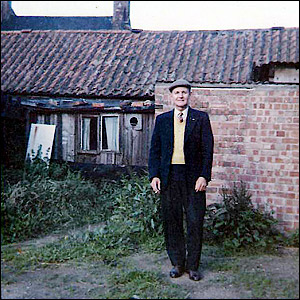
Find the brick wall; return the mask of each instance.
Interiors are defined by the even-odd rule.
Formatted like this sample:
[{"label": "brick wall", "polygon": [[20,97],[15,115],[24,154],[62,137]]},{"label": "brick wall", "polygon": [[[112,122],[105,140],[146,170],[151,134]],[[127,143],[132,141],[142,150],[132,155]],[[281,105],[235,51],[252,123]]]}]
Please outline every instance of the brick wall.
[{"label": "brick wall", "polygon": [[[212,177],[207,193],[208,204],[221,200],[221,193],[222,186],[231,187],[236,182],[244,181],[251,193],[253,203],[275,212],[274,216],[280,221],[280,225],[283,230],[289,231],[299,227],[299,95],[299,87],[292,85],[273,86],[269,85],[256,85],[258,86],[236,88],[196,87],[192,89],[191,107],[205,111],[209,114],[215,139],[214,158]],[[156,86],[155,93],[156,104],[162,104],[164,109],[156,111],[157,115],[174,107],[166,84],[160,84]]]}]

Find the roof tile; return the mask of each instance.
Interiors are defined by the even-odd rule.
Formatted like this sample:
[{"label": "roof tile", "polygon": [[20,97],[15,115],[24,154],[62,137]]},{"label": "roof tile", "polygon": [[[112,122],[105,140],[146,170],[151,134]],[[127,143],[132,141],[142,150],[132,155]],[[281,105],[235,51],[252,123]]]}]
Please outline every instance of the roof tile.
[{"label": "roof tile", "polygon": [[29,32],[13,31],[1,33],[1,72],[2,76],[1,89],[6,92],[64,96],[107,98],[119,97],[126,98],[135,97],[140,98],[153,97],[155,82],[170,82],[184,77],[192,83],[251,83],[253,65],[258,66],[272,62],[299,63],[299,28],[287,28],[285,29],[263,29],[208,31],[144,31],[137,33],[126,31],[33,31]]}]

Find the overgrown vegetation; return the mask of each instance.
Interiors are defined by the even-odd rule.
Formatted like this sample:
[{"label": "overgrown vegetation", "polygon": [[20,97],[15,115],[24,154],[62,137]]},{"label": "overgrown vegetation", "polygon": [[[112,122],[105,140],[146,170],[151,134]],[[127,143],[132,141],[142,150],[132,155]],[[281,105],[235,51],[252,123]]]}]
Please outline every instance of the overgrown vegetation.
[{"label": "overgrown vegetation", "polygon": [[[2,170],[2,175],[1,230],[1,238],[3,243],[12,243],[55,232],[62,232],[66,229],[82,228],[73,233],[65,233],[61,239],[38,248],[7,249],[2,251],[2,259],[19,271],[69,261],[100,261],[113,271],[108,279],[109,293],[104,297],[113,298],[127,298],[134,293],[150,298],[172,299],[179,295],[185,296],[187,292],[167,283],[159,273],[123,268],[120,259],[140,250],[160,253],[165,249],[164,245],[159,198],[151,191],[147,174],[126,176],[114,180],[100,179],[92,181],[85,178],[78,172],[71,171],[68,166],[51,163],[49,167],[38,159],[32,164],[26,165],[26,169],[16,171]],[[223,202],[210,205],[206,216],[205,229],[207,236],[205,242],[204,253],[209,240],[217,252],[207,254],[215,259],[204,268],[215,268],[235,273],[244,287],[250,280],[239,275],[240,266],[232,262],[225,264],[223,258],[225,254],[234,254],[245,249],[268,250],[279,244],[298,246],[299,240],[299,230],[295,232],[285,239],[276,228],[277,223],[271,214],[254,208],[251,202],[251,196],[242,182],[231,190],[224,188],[222,194]],[[254,295],[263,296],[259,292],[262,288],[268,292],[275,288],[270,284],[267,277],[261,277],[257,283],[257,289],[253,290]],[[84,224],[95,224],[95,227],[83,229]],[[282,295],[289,294],[283,290]],[[293,289],[292,296],[296,293]]]},{"label": "overgrown vegetation", "polygon": [[295,230],[288,234],[284,240],[285,245],[287,246],[294,247],[298,247],[299,249],[299,228]]},{"label": "overgrown vegetation", "polygon": [[1,207],[1,238],[4,243],[14,242],[38,236],[80,224],[93,223],[102,219],[105,211],[106,201],[99,196],[99,192],[96,186],[89,181],[81,177],[79,173],[72,172],[66,167],[61,167],[52,165],[48,168],[42,161],[26,166],[22,179],[16,183],[11,184],[6,179],[2,180],[2,187],[1,194],[2,198]]},{"label": "overgrown vegetation", "polygon": [[93,234],[98,236],[90,239],[97,239],[100,234],[103,244],[107,243],[107,247],[115,247],[124,245],[124,248],[132,248],[136,245],[144,242],[155,235],[162,235],[162,228],[159,211],[159,199],[151,193],[148,179],[146,175],[139,177],[135,174],[131,178],[124,176],[116,180],[99,180],[95,183],[82,177],[79,172],[71,171],[66,165],[50,164],[50,168],[42,160],[37,160],[33,163],[26,166],[22,179],[10,185],[9,179],[2,180],[1,225],[1,238],[3,243],[9,243],[43,235],[51,232],[69,228],[82,226],[86,224],[103,223],[102,231]]},{"label": "overgrown vegetation", "polygon": [[[118,179],[112,180],[99,179],[96,182],[83,178],[79,172],[71,171],[67,165],[59,165],[52,162],[49,167],[42,159],[37,159],[32,163],[26,165],[21,178],[19,171],[18,181],[12,180],[13,175],[3,176],[1,194],[1,238],[3,243],[10,243],[69,228],[82,226],[88,224],[103,223],[101,230],[89,233],[89,240],[100,240],[109,248],[133,249],[146,243],[153,249],[163,249],[163,243],[162,238],[163,234],[162,223],[160,217],[160,205],[159,198],[152,193],[146,172],[142,175],[122,176]],[[249,248],[254,244],[256,249],[267,249],[278,243],[283,243],[284,238],[277,228],[277,220],[273,218],[271,213],[253,207],[251,200],[251,195],[242,181],[239,185],[235,184],[232,190],[223,188],[222,194],[223,202],[209,205],[206,216],[205,227],[206,236],[211,242],[223,245],[228,250]],[[296,232],[285,239],[285,243],[291,245],[298,245],[300,233]]]},{"label": "overgrown vegetation", "polygon": [[264,250],[273,248],[276,244],[283,243],[284,238],[277,227],[278,221],[272,216],[272,212],[266,211],[260,208],[254,208],[251,199],[252,195],[248,191],[244,182],[241,181],[239,185],[235,183],[232,189],[224,188],[222,190],[222,202],[209,205],[206,217],[206,231],[212,241],[223,245],[224,249],[231,252],[243,249],[251,249],[255,244],[255,250],[261,249]]}]

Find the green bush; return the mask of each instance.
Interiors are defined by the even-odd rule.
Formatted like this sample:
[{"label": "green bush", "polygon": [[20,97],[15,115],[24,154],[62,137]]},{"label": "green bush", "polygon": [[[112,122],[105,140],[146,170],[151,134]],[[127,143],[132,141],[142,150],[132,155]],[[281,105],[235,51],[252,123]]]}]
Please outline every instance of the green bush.
[{"label": "green bush", "polygon": [[55,231],[72,227],[77,227],[87,224],[103,223],[101,230],[90,234],[88,238],[92,240],[99,241],[107,248],[127,247],[131,249],[153,237],[162,237],[162,225],[159,212],[159,198],[151,190],[147,174],[141,175],[122,176],[115,180],[98,179],[97,183],[83,178],[79,172],[70,171],[67,165],[60,165],[52,163],[48,166],[44,161],[36,159],[32,164],[27,164],[22,179],[11,185],[8,181],[2,191],[1,214],[1,238],[4,243],[13,242],[43,235]]},{"label": "green bush", "polygon": [[281,236],[276,226],[278,222],[275,218],[272,217],[272,213],[266,212],[259,208],[254,208],[254,207],[251,201],[251,194],[247,191],[245,183],[241,181],[240,185],[234,184],[232,190],[224,188],[222,190],[222,203],[215,203],[208,205],[205,224],[205,230],[208,236],[213,242],[222,243],[223,246],[228,249],[236,249],[249,248],[255,246],[256,248],[268,248],[280,240]]},{"label": "green bush", "polygon": [[289,233],[288,235],[287,233],[287,236],[285,240],[285,246],[292,247],[298,247],[299,249],[299,228],[295,230],[294,231]]},{"label": "green bush", "polygon": [[30,238],[49,233],[53,231],[87,223],[93,223],[97,221],[103,220],[106,210],[106,202],[104,198],[99,197],[98,187],[91,182],[82,178],[78,172],[72,172],[64,166],[54,164],[50,167],[46,166],[42,161],[36,161],[30,165],[26,165],[24,173],[23,179],[14,184],[6,183],[1,192],[2,199],[1,204],[1,238],[4,243],[13,242]]},{"label": "green bush", "polygon": [[[118,182],[106,182],[106,186],[99,192],[104,195],[110,204],[109,208],[112,212],[111,216],[107,218],[103,226],[90,233],[84,237],[86,241],[100,241],[102,249],[115,249],[122,250],[123,254],[136,248],[152,239],[158,242],[156,243],[152,241],[152,250],[161,250],[162,244],[163,230],[160,213],[160,205],[159,198],[152,192],[147,175],[140,176],[133,174],[130,176],[122,176]],[[79,237],[79,242],[83,239]]]}]

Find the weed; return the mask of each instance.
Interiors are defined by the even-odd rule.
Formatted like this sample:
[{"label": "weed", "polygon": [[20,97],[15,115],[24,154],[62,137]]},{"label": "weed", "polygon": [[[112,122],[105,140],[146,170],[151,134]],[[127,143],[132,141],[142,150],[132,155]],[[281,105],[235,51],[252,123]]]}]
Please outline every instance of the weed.
[{"label": "weed", "polygon": [[298,247],[299,249],[299,228],[297,228],[297,229],[293,231],[288,234],[287,235],[285,240],[284,241],[285,246],[292,247]]},{"label": "weed", "polygon": [[22,180],[12,184],[7,181],[1,192],[2,199],[1,204],[1,239],[3,243],[9,243],[18,241],[47,234],[56,230],[62,230],[67,228],[81,226],[85,224],[99,223],[111,213],[107,208],[107,200],[101,195],[97,186],[81,177],[79,173],[72,172],[65,167],[61,167],[57,165],[46,168],[43,162],[37,161],[27,166]]},{"label": "weed", "polygon": [[207,234],[211,241],[221,243],[227,253],[232,254],[232,252],[240,251],[240,249],[251,249],[255,244],[255,250],[262,249],[262,250],[271,249],[274,245],[282,240],[282,236],[276,227],[278,221],[269,213],[258,208],[259,209],[254,208],[251,201],[251,195],[246,188],[245,183],[241,182],[239,186],[235,184],[232,190],[224,188],[222,190],[223,203],[214,203],[208,206],[205,225]]}]

